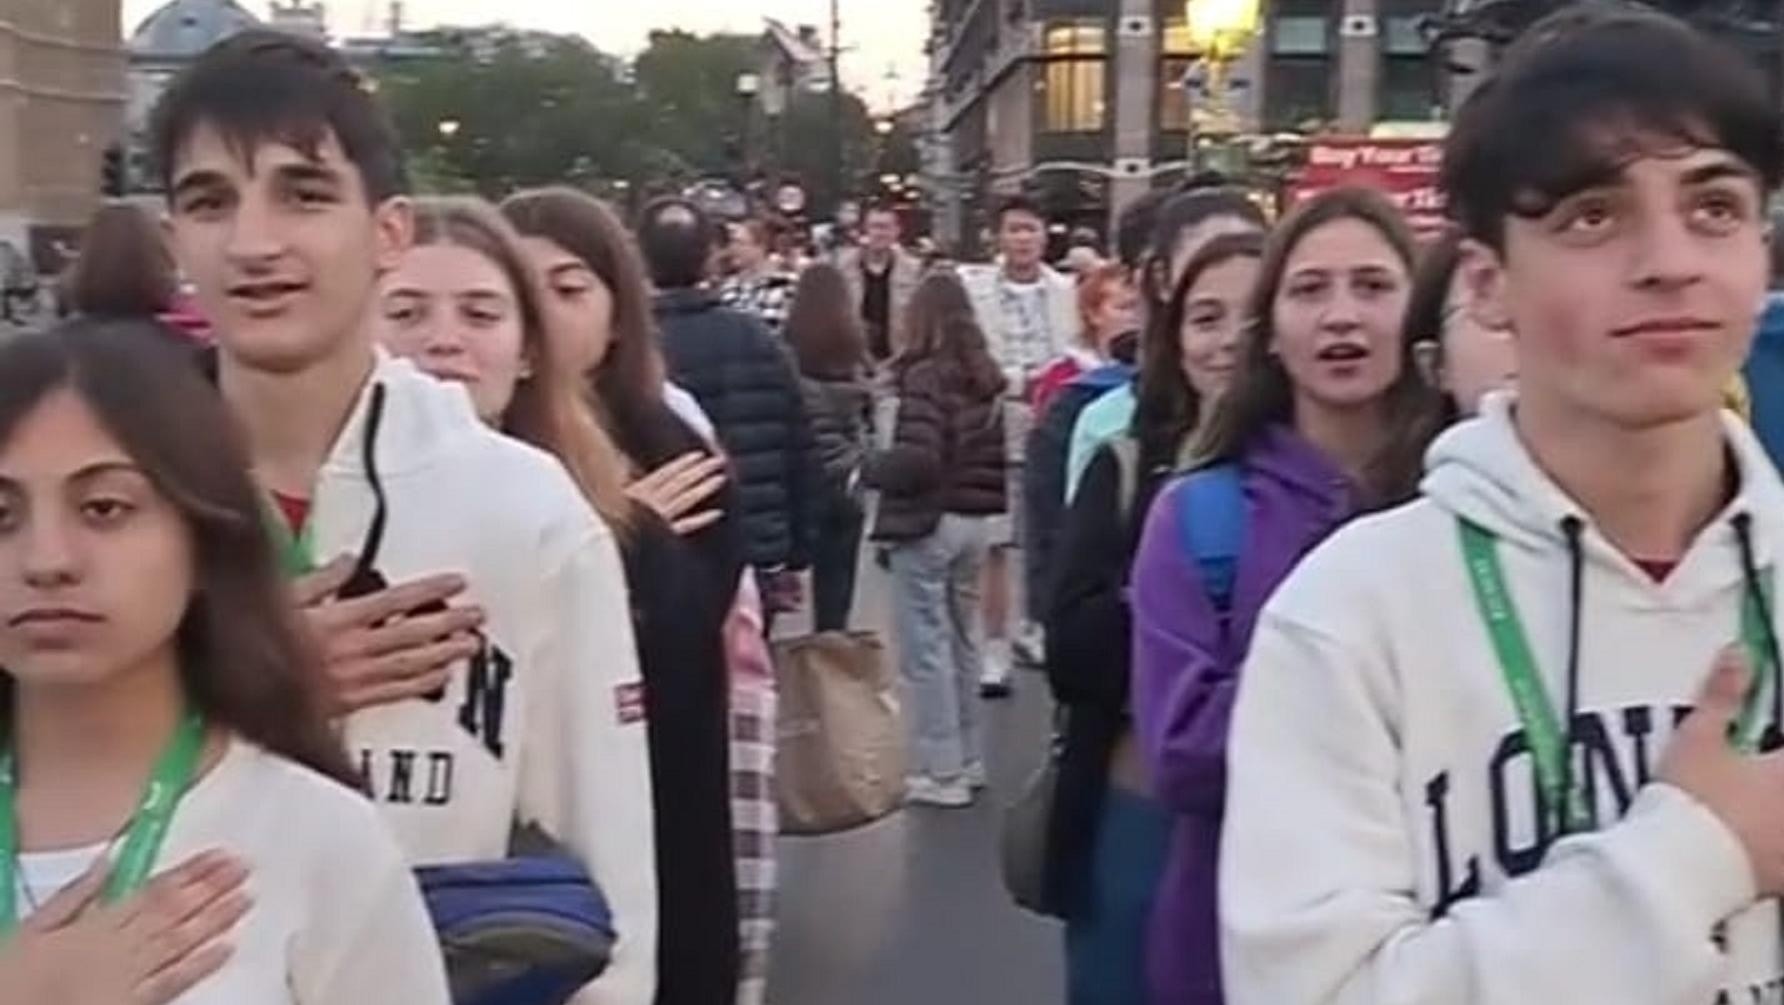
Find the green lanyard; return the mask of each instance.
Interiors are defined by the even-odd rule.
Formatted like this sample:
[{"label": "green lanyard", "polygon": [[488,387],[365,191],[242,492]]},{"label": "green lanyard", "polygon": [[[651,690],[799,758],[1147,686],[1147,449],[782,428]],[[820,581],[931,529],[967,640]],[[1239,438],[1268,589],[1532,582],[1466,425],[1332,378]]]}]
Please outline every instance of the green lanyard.
[{"label": "green lanyard", "polygon": [[301,530],[293,534],[281,509],[269,501],[265,505],[264,521],[272,539],[282,572],[288,580],[310,574],[317,568],[313,541],[312,522],[306,521]]},{"label": "green lanyard", "polygon": [[[202,717],[194,711],[183,716],[172,738],[156,762],[105,885],[102,899],[114,904],[146,883],[171,823],[175,807],[192,782],[204,743],[205,729]],[[18,834],[16,811],[16,764],[13,751],[0,752],[0,940],[19,925],[17,898]]]},{"label": "green lanyard", "polygon": [[[1565,736],[1547,691],[1537,673],[1531,647],[1509,591],[1493,534],[1465,520],[1459,522],[1460,540],[1476,603],[1490,638],[1534,760],[1545,827],[1553,814],[1557,828],[1550,833],[1565,834],[1591,829],[1593,816],[1579,785],[1571,779],[1571,723]],[[1743,752],[1756,751],[1764,730],[1770,689],[1777,686],[1778,667],[1773,665],[1765,627],[1770,591],[1761,585],[1762,597],[1744,596],[1741,607],[1741,634],[1752,665],[1759,671],[1730,741]]]}]

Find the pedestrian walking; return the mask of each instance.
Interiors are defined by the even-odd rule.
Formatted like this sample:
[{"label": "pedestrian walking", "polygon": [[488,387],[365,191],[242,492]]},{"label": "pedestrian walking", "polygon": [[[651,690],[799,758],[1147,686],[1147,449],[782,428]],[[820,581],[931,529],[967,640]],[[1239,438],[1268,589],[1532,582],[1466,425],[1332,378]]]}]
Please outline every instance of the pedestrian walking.
[{"label": "pedestrian walking", "polygon": [[645,707],[621,558],[613,535],[556,460],[481,424],[466,394],[376,350],[373,329],[377,276],[401,263],[413,231],[396,134],[375,98],[336,52],[304,35],[259,30],[240,33],[210,49],[175,79],[159,102],[151,134],[168,193],[171,245],[216,330],[217,352],[209,358],[220,391],[245,429],[268,520],[315,643],[324,654],[345,736],[367,789],[414,865],[453,865],[504,859],[517,823],[542,829],[599,884],[613,910],[618,937],[611,964],[578,1001],[646,1005],[655,995],[657,889]]},{"label": "pedestrian walking", "polygon": [[[77,321],[45,334],[24,334],[0,346],[0,666],[0,938],[37,914],[96,899],[106,906],[141,890],[165,867],[215,849],[235,860],[216,869],[250,876],[225,912],[193,917],[224,950],[160,957],[164,963],[210,970],[178,999],[192,1005],[398,1001],[447,1005],[444,966],[415,880],[377,811],[357,790],[359,777],[324,715],[324,699],[260,522],[260,502],[236,428],[185,356],[157,339],[150,321]],[[152,984],[159,968],[145,961],[96,958],[64,961],[103,969],[135,966],[110,1001],[141,1000],[129,976]],[[164,944],[135,947],[144,957],[168,951]],[[38,1001],[70,1001],[60,992]]]},{"label": "pedestrian walking", "polygon": [[1271,236],[1247,312],[1252,324],[1232,385],[1208,417],[1195,448],[1197,470],[1160,492],[1147,520],[1132,574],[1134,633],[1134,719],[1142,754],[1156,795],[1177,817],[1167,869],[1152,919],[1147,968],[1153,1001],[1222,1002],[1217,938],[1215,877],[1220,844],[1228,716],[1259,612],[1275,587],[1313,546],[1358,512],[1400,502],[1414,494],[1423,449],[1439,422],[1437,395],[1423,382],[1401,331],[1414,261],[1414,242],[1398,210],[1376,192],[1342,188],[1304,202]]},{"label": "pedestrian walking", "polygon": [[[1197,189],[1166,198],[1157,208],[1145,244],[1130,265],[1139,276],[1145,324],[1149,327],[1162,317],[1189,261],[1208,243],[1226,234],[1256,234],[1265,231],[1265,220],[1256,203],[1242,191],[1228,186]],[[1066,468],[1065,499],[1070,502],[1095,452],[1104,444],[1126,433],[1132,423],[1138,401],[1136,382],[1129,380],[1084,406],[1072,428]]]},{"label": "pedestrian walking", "polygon": [[1043,644],[1039,627],[1026,618],[1014,636],[1011,622],[1018,616],[1013,550],[1027,547],[1026,528],[1021,526],[1023,481],[1027,437],[1034,420],[1029,395],[1042,370],[1074,340],[1079,327],[1073,281],[1045,264],[1047,223],[1037,203],[1018,195],[999,205],[995,220],[999,256],[992,264],[961,266],[959,273],[992,356],[1005,375],[1006,495],[1012,502],[1009,514],[995,521],[983,592],[987,638],[980,690],[987,697],[1006,697],[1011,691],[1011,667],[1016,659],[1038,666]]},{"label": "pedestrian walking", "polygon": [[1062,524],[1055,581],[1047,617],[1049,682],[1065,717],[1048,836],[1048,885],[1064,917],[1068,1001],[1073,1005],[1140,1005],[1146,1001],[1145,958],[1147,926],[1161,881],[1175,815],[1157,798],[1134,737],[1130,712],[1132,618],[1127,597],[1130,573],[1145,515],[1161,487],[1184,466],[1195,431],[1222,395],[1238,357],[1263,238],[1242,233],[1216,237],[1191,261],[1143,349],[1141,406],[1133,430],[1100,449]]},{"label": "pedestrian walking", "polygon": [[[1078,279],[1079,312],[1083,326],[1079,345],[1052,363],[1035,383],[1033,402],[1035,421],[1025,449],[1027,461],[1021,502],[1027,543],[1023,562],[1025,614],[1035,624],[1044,625],[1056,573],[1058,540],[1066,503],[1065,481],[1070,437],[1077,419],[1086,406],[1135,377],[1139,338],[1138,299],[1125,265],[1103,266]],[[1045,632],[1035,633],[1040,657],[1045,655]]]},{"label": "pedestrian walking", "polygon": [[821,262],[808,268],[799,281],[784,335],[797,360],[822,474],[812,566],[813,629],[818,632],[846,631],[854,601],[856,576],[865,516],[861,474],[870,436],[874,405],[868,375],[869,361],[861,324],[850,304],[847,280],[838,268]]},{"label": "pedestrian walking", "polygon": [[747,559],[762,583],[769,615],[799,606],[799,574],[809,566],[818,475],[811,430],[791,355],[755,318],[723,307],[705,287],[716,230],[704,212],[687,200],[669,198],[653,202],[643,213],[638,239],[657,294],[653,307],[670,378],[693,394],[715,425],[720,441],[734,464]]},{"label": "pedestrian walking", "polygon": [[969,805],[986,780],[980,718],[973,693],[983,658],[978,609],[981,578],[993,531],[990,523],[1007,507],[1004,465],[1003,376],[989,353],[963,286],[952,274],[934,272],[920,284],[905,321],[905,350],[890,364],[897,402],[890,449],[872,455],[867,481],[882,492],[873,538],[891,546],[890,562],[894,580],[894,622],[900,668],[908,696],[905,707],[910,771],[909,798],[912,803],[954,807]]},{"label": "pedestrian walking", "polygon": [[381,281],[380,338],[388,349],[441,379],[465,385],[483,422],[555,456],[617,536],[625,566],[650,745],[659,913],[657,1005],[730,1005],[736,992],[738,926],[732,850],[727,744],[727,679],[721,633],[742,561],[734,550],[729,574],[712,575],[692,545],[653,510],[627,497],[628,462],[602,428],[588,402],[585,374],[563,363],[574,355],[552,337],[543,321],[541,288],[513,230],[494,208],[477,200],[420,200],[416,207],[416,242],[399,267]]},{"label": "pedestrian walking", "polygon": [[[544,283],[544,316],[551,340],[588,376],[596,407],[639,476],[627,488],[632,498],[655,511],[689,542],[713,584],[738,584],[737,596],[724,623],[729,684],[729,761],[739,957],[739,1005],[759,1005],[764,993],[775,922],[777,816],[774,799],[775,681],[760,634],[765,622],[749,575],[738,575],[741,542],[736,495],[710,425],[690,396],[679,407],[670,394],[678,389],[665,382],[643,262],[631,236],[608,206],[579,191],[557,188],[516,194],[503,203],[503,212],[523,235],[522,241]],[[739,625],[755,626],[756,644],[749,646]]]},{"label": "pedestrian walking", "polygon": [[1773,580],[1784,530],[1784,485],[1745,425],[1723,414],[1721,392],[1746,355],[1766,280],[1766,196],[1784,177],[1784,134],[1761,75],[1733,50],[1650,8],[1579,4],[1533,25],[1459,112],[1446,141],[1442,183],[1468,239],[1462,269],[1485,320],[1515,332],[1519,384],[1434,445],[1420,502],[1344,529],[1289,576],[1260,620],[1233,714],[1221,894],[1228,985],[1235,1003],[1377,1001],[1401,993],[1433,1000],[1707,1002],[1770,999],[1784,976],[1777,896],[1784,891],[1784,793],[1779,787],[1778,620]]},{"label": "pedestrian walking", "polygon": [[777,260],[772,231],[766,222],[758,218],[751,218],[727,225],[726,258],[731,270],[719,286],[718,300],[722,306],[754,316],[772,333],[780,334],[785,324],[793,295],[796,276]]},{"label": "pedestrian walking", "polygon": [[869,356],[876,365],[884,364],[902,349],[897,343],[899,319],[904,317],[912,295],[925,270],[924,262],[902,247],[902,222],[896,209],[886,205],[873,205],[866,210],[864,218],[864,240],[860,246],[841,249],[834,262],[849,284],[850,300],[864,327]]}]

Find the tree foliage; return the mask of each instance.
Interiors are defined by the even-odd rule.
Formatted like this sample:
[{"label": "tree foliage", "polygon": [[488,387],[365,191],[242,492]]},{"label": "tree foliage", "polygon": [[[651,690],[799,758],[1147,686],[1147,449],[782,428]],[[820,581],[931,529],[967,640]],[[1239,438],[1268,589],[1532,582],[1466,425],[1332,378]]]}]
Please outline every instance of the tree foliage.
[{"label": "tree foliage", "polygon": [[[476,191],[493,198],[526,186],[563,183],[610,191],[617,181],[633,193],[671,187],[707,177],[797,179],[807,187],[816,210],[826,212],[838,197],[863,191],[880,170],[887,142],[874,134],[867,108],[856,95],[844,93],[834,107],[829,93],[794,93],[783,115],[771,119],[737,91],[740,75],[760,72],[758,39],[748,35],[695,36],[681,31],[653,32],[648,47],[629,68],[578,39],[513,40],[474,52],[449,38],[436,40],[445,55],[388,63],[378,75],[423,191]],[[834,124],[839,111],[842,135],[840,160]]]}]

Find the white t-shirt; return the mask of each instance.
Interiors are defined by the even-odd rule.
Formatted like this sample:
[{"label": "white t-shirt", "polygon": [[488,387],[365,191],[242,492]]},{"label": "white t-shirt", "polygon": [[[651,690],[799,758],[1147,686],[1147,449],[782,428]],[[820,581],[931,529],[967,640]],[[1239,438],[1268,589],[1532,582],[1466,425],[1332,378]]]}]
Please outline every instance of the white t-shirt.
[{"label": "white t-shirt", "polygon": [[[222,969],[176,1000],[175,1005],[395,1005],[448,1005],[450,1000],[438,944],[415,881],[396,844],[372,805],[346,788],[244,741],[235,741],[219,762],[180,800],[158,861],[158,871],[175,867],[201,851],[219,849],[240,857],[249,869],[248,891],[254,904],[227,939],[235,951]],[[20,855],[21,913],[27,913],[85,871],[108,844],[81,849]]]}]

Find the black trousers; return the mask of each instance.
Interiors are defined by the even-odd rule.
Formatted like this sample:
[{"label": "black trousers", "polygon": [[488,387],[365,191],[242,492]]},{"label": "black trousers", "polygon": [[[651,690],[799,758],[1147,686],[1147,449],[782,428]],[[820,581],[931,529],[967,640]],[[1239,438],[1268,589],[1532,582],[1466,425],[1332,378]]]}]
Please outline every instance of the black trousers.
[{"label": "black trousers", "polygon": [[812,558],[813,629],[817,632],[846,631],[854,597],[864,519],[864,513],[859,503],[847,498],[835,497],[826,506],[819,520]]}]

